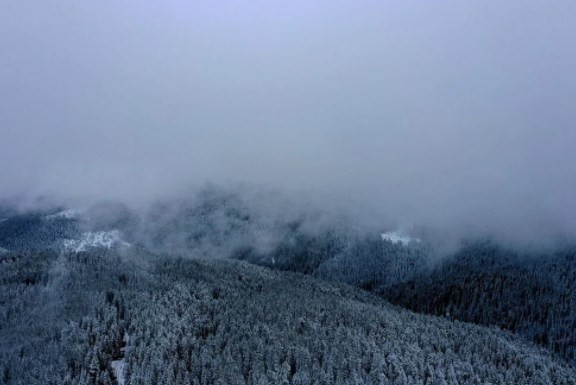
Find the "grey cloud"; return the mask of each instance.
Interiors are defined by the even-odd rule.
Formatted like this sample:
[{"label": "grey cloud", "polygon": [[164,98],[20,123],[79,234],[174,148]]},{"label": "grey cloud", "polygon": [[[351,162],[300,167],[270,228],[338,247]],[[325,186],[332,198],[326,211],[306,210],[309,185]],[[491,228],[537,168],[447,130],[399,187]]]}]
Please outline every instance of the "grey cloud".
[{"label": "grey cloud", "polygon": [[496,234],[506,240],[529,242],[576,237],[575,112],[576,88],[576,5],[569,1],[415,1],[411,2],[371,1],[188,2],[175,0],[159,3],[128,1],[77,2],[61,1],[4,2],[0,7],[0,196],[52,197],[77,202],[112,199],[143,203],[190,185],[247,183],[292,193],[306,193],[321,205],[346,207],[363,220],[383,218],[392,223],[430,226],[457,236]]}]

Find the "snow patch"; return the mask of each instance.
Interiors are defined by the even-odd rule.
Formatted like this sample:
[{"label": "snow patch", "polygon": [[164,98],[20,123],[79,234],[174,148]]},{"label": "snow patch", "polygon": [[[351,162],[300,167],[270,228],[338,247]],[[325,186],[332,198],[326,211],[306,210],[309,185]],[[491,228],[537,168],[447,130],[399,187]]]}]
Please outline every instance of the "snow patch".
[{"label": "snow patch", "polygon": [[125,355],[125,346],[128,344],[129,338],[128,334],[126,333],[123,338],[124,344],[120,351],[121,355],[120,359],[115,360],[111,361],[111,366],[114,372],[115,377],[118,385],[125,385],[125,370],[126,366]]},{"label": "snow patch", "polygon": [[398,231],[394,231],[390,232],[382,233],[381,236],[384,241],[389,241],[394,244],[398,244],[399,243],[405,246],[412,242],[420,243],[421,241],[420,239],[416,238],[414,238],[402,232]]},{"label": "snow patch", "polygon": [[74,219],[78,217],[82,213],[80,210],[68,209],[67,210],[63,210],[53,214],[46,216],[45,219]]},{"label": "snow patch", "polygon": [[125,385],[125,377],[124,375],[125,371],[126,363],[124,359],[120,359],[122,360],[114,360],[111,362],[111,366],[114,372],[118,385]]},{"label": "snow patch", "polygon": [[116,229],[111,231],[85,232],[80,239],[66,239],[62,242],[65,250],[75,252],[81,252],[86,251],[90,248],[104,247],[109,249],[115,246],[126,247],[131,247],[130,243],[123,241],[120,237],[120,232]]}]

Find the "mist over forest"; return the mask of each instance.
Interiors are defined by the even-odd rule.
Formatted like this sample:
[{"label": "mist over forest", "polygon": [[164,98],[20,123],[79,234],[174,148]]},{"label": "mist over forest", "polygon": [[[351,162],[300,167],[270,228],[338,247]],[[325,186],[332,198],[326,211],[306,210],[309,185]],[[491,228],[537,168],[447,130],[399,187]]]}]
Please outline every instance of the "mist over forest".
[{"label": "mist over forest", "polygon": [[408,3],[324,1],[313,5],[302,1],[269,4],[260,0],[249,4],[170,1],[164,4],[143,4],[132,1],[77,4],[62,0],[46,4],[40,1],[1,4],[0,43],[4,58],[0,78],[0,164],[0,196],[29,204],[43,198],[74,205],[110,200],[139,205],[209,184],[246,185],[305,197],[322,206],[347,208],[363,220],[387,221],[402,226],[427,226],[457,237],[489,235],[520,243],[536,244],[576,238],[576,179],[574,175],[576,132],[572,102],[576,96],[574,43],[576,7],[568,1],[459,2],[450,0],[432,4],[422,1]]},{"label": "mist over forest", "polygon": [[83,385],[211,384],[354,385],[576,384],[576,17],[576,3],[568,0],[457,1],[293,0],[140,2],[133,0],[88,2],[32,0],[0,3],[0,385],[68,384]]}]

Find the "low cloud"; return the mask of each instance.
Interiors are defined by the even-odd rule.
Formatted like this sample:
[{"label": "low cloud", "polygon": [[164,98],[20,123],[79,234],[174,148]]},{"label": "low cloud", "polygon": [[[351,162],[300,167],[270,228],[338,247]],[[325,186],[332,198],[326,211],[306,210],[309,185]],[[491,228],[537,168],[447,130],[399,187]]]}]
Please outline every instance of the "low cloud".
[{"label": "low cloud", "polygon": [[292,1],[245,3],[171,0],[160,5],[133,1],[86,3],[59,1],[8,2],[0,6],[0,45],[3,55],[0,77],[0,197],[30,202],[45,199],[84,205],[108,199],[141,205],[211,183],[228,186],[241,184],[275,190],[326,210],[344,210],[362,222],[425,227],[456,238],[491,235],[514,243],[539,244],[576,239],[575,109],[576,91],[576,48],[572,38],[576,33],[576,5],[568,1],[457,2],[327,1],[314,2]]}]

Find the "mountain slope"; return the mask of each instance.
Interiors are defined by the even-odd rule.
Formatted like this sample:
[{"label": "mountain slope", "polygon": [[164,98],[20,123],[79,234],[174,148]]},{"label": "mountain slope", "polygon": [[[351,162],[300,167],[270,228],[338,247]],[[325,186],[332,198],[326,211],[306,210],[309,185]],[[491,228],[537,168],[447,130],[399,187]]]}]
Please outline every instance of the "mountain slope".
[{"label": "mountain slope", "polygon": [[412,313],[390,305],[377,297],[345,285],[331,284],[296,274],[276,272],[235,261],[196,261],[146,255],[120,256],[110,250],[99,253],[53,254],[14,254],[3,256],[0,274],[2,309],[0,316],[0,384],[114,384],[120,382],[127,384],[475,384],[576,384],[574,369],[556,360],[543,350],[527,345],[510,335],[499,331]]},{"label": "mountain slope", "polygon": [[0,221],[0,250],[5,250],[17,252],[56,250],[80,252],[92,248],[102,248],[130,247],[128,243],[123,240],[123,233],[118,228],[120,224],[129,227],[121,221],[110,221],[106,223],[93,219],[96,210],[85,212],[67,209],[69,210],[31,212],[14,214]]},{"label": "mountain slope", "polygon": [[446,316],[463,321],[486,325],[495,325],[510,330],[546,347],[572,362],[576,362],[576,251],[570,249],[551,254],[535,256],[522,255],[491,244],[478,243],[464,248],[432,270],[422,273],[407,281],[392,285],[379,287],[375,290],[394,303],[422,313]]},{"label": "mountain slope", "polygon": [[329,221],[318,223],[296,213],[287,217],[266,216],[266,212],[255,210],[236,195],[208,191],[197,199],[160,203],[149,212],[141,216],[122,205],[104,204],[82,211],[67,210],[7,216],[0,224],[0,256],[8,251],[45,250],[83,252],[106,248],[122,250],[152,250],[172,255],[199,256],[239,259],[276,269],[304,273],[330,281],[350,284],[378,294],[394,303],[418,312],[507,329],[558,354],[572,363],[576,363],[576,253],[569,249],[537,256],[527,256],[488,242],[473,242],[439,263],[433,256],[433,250],[426,241],[412,240],[397,232],[380,233],[374,229],[355,231],[344,223]]},{"label": "mountain slope", "polygon": [[56,216],[48,219],[46,213],[35,212],[31,212],[9,216],[0,222],[0,246],[11,251],[23,251],[32,250],[37,251],[58,248],[60,243],[63,239],[77,237],[80,233],[75,219],[62,216]]}]

